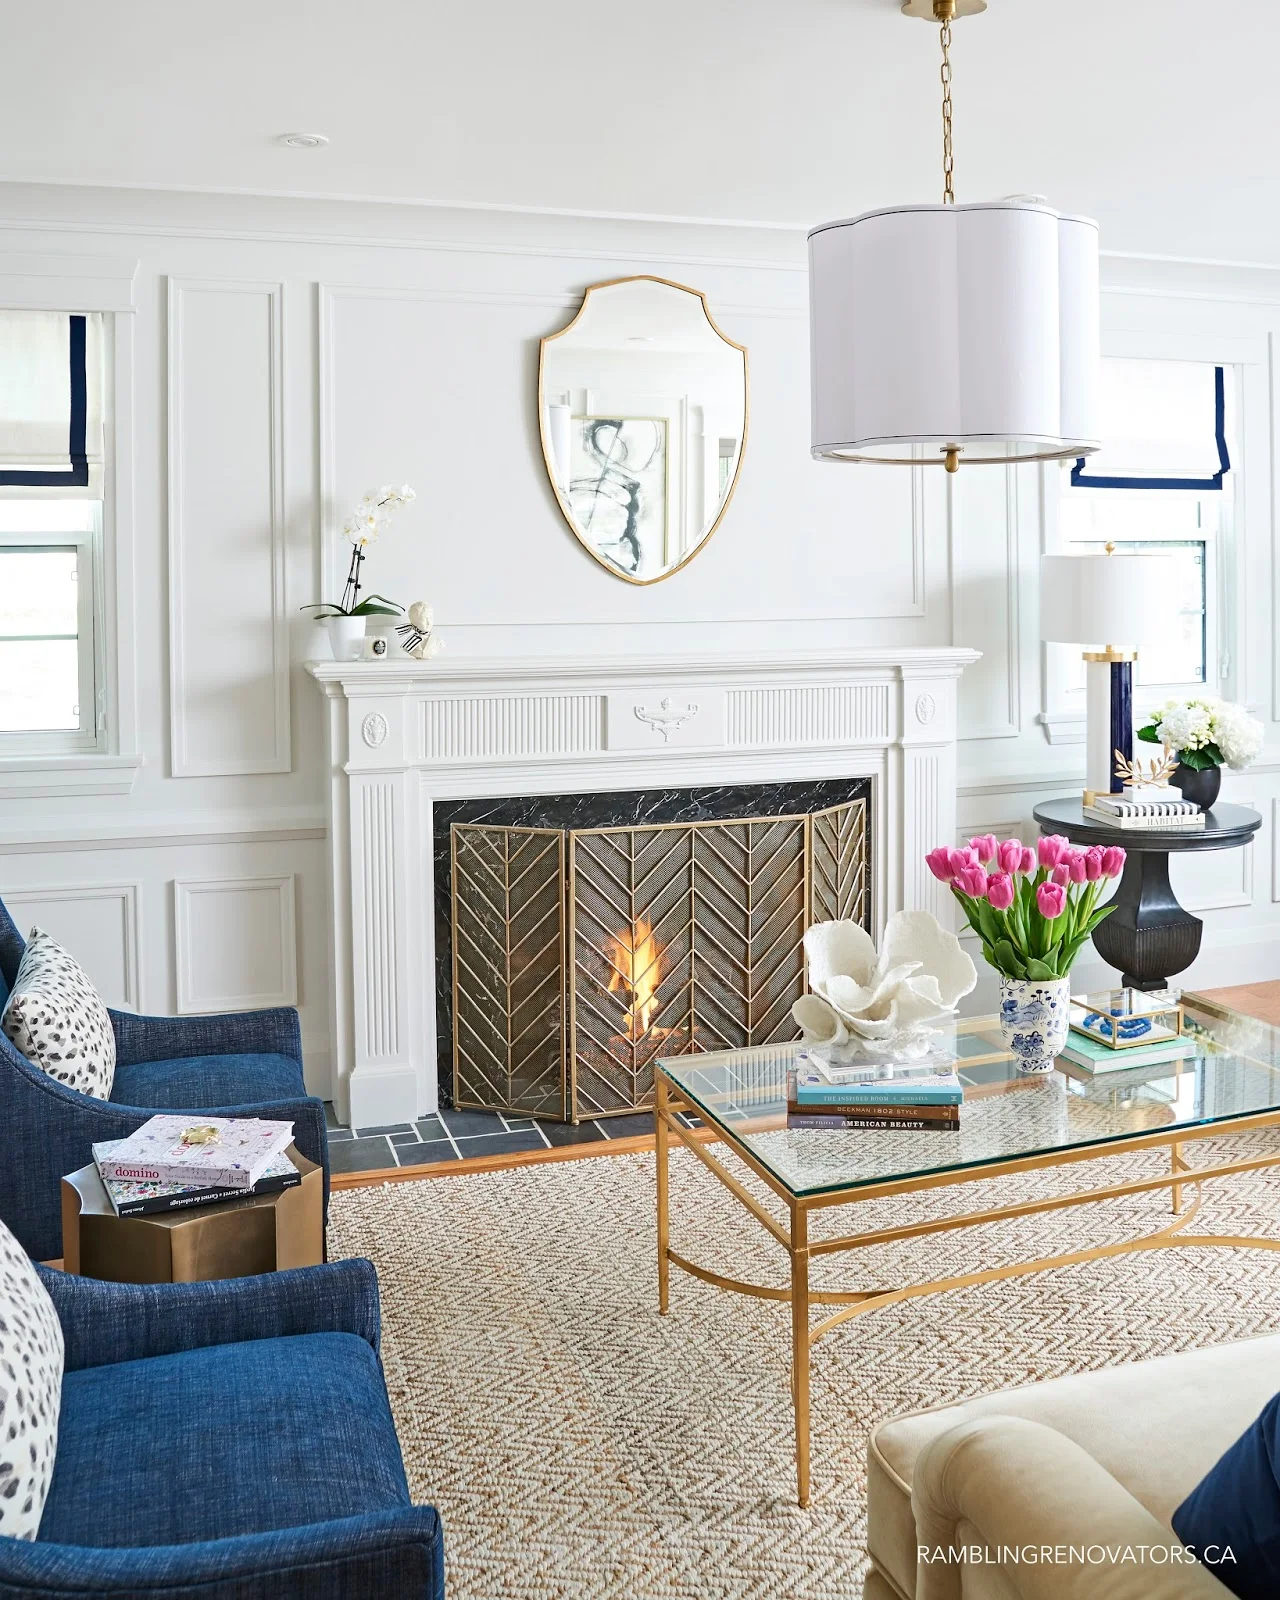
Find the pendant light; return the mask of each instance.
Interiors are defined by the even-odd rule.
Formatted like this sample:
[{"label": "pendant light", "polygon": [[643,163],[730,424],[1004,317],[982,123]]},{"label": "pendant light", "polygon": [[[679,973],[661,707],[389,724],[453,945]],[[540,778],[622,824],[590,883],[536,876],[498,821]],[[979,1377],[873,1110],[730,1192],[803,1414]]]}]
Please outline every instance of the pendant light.
[{"label": "pendant light", "polygon": [[986,0],[905,0],[903,13],[941,24],[944,193],[942,204],[891,206],[816,228],[809,235],[812,412],[812,454],[816,459],[913,465],[998,462],[1073,459],[1096,451],[1099,350],[1098,232],[1095,221],[1059,214],[1036,196],[960,205],[954,200],[950,47],[952,20],[986,10]]}]

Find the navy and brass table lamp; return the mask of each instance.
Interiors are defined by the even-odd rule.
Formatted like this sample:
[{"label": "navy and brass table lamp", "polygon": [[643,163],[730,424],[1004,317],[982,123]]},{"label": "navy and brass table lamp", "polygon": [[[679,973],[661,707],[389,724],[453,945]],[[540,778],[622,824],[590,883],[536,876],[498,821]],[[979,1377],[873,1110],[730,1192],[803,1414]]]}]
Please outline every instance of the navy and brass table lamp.
[{"label": "navy and brass table lamp", "polygon": [[1110,543],[1101,554],[1054,554],[1041,558],[1041,639],[1086,646],[1086,771],[1084,803],[1090,806],[1097,794],[1121,793],[1124,781],[1115,769],[1117,752],[1130,761],[1133,756],[1133,665],[1140,647],[1155,642],[1170,629],[1177,614],[1176,588],[1177,563],[1171,556],[1143,553],[1118,553]]}]

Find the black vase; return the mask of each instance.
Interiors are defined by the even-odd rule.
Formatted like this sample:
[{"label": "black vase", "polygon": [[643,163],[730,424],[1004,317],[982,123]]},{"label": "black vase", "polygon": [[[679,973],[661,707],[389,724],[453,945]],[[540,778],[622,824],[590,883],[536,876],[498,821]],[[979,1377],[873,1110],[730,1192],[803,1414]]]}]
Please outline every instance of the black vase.
[{"label": "black vase", "polygon": [[1196,802],[1205,812],[1215,804],[1219,794],[1222,774],[1219,765],[1197,770],[1189,768],[1179,762],[1171,777],[1171,783],[1178,788],[1186,799]]}]

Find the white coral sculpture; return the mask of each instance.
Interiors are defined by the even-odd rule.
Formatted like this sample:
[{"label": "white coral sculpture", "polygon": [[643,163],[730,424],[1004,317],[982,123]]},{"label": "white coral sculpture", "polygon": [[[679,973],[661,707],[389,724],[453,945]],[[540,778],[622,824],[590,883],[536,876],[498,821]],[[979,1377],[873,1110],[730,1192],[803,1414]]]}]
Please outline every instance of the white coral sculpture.
[{"label": "white coral sculpture", "polygon": [[973,990],[978,979],[974,964],[957,939],[926,911],[901,911],[891,917],[885,929],[880,953],[862,925],[851,921],[831,921],[813,925],[803,938],[811,993],[794,1002],[793,1015],[807,1043],[843,1046],[855,1038],[869,1054],[913,1059],[927,1053],[940,1024],[953,1014],[960,999]]}]

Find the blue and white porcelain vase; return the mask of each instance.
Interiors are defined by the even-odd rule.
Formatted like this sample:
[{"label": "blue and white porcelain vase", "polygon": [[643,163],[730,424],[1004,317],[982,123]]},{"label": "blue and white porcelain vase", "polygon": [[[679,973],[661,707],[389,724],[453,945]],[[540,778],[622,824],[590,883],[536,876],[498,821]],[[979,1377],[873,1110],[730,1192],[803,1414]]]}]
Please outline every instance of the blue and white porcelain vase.
[{"label": "blue and white porcelain vase", "polygon": [[1026,1074],[1047,1074],[1054,1069],[1056,1056],[1066,1044],[1069,1028],[1070,979],[1066,977],[1052,980],[1021,980],[1002,977],[1000,987],[1000,1030],[1003,1041],[1014,1057],[1019,1071]]}]

